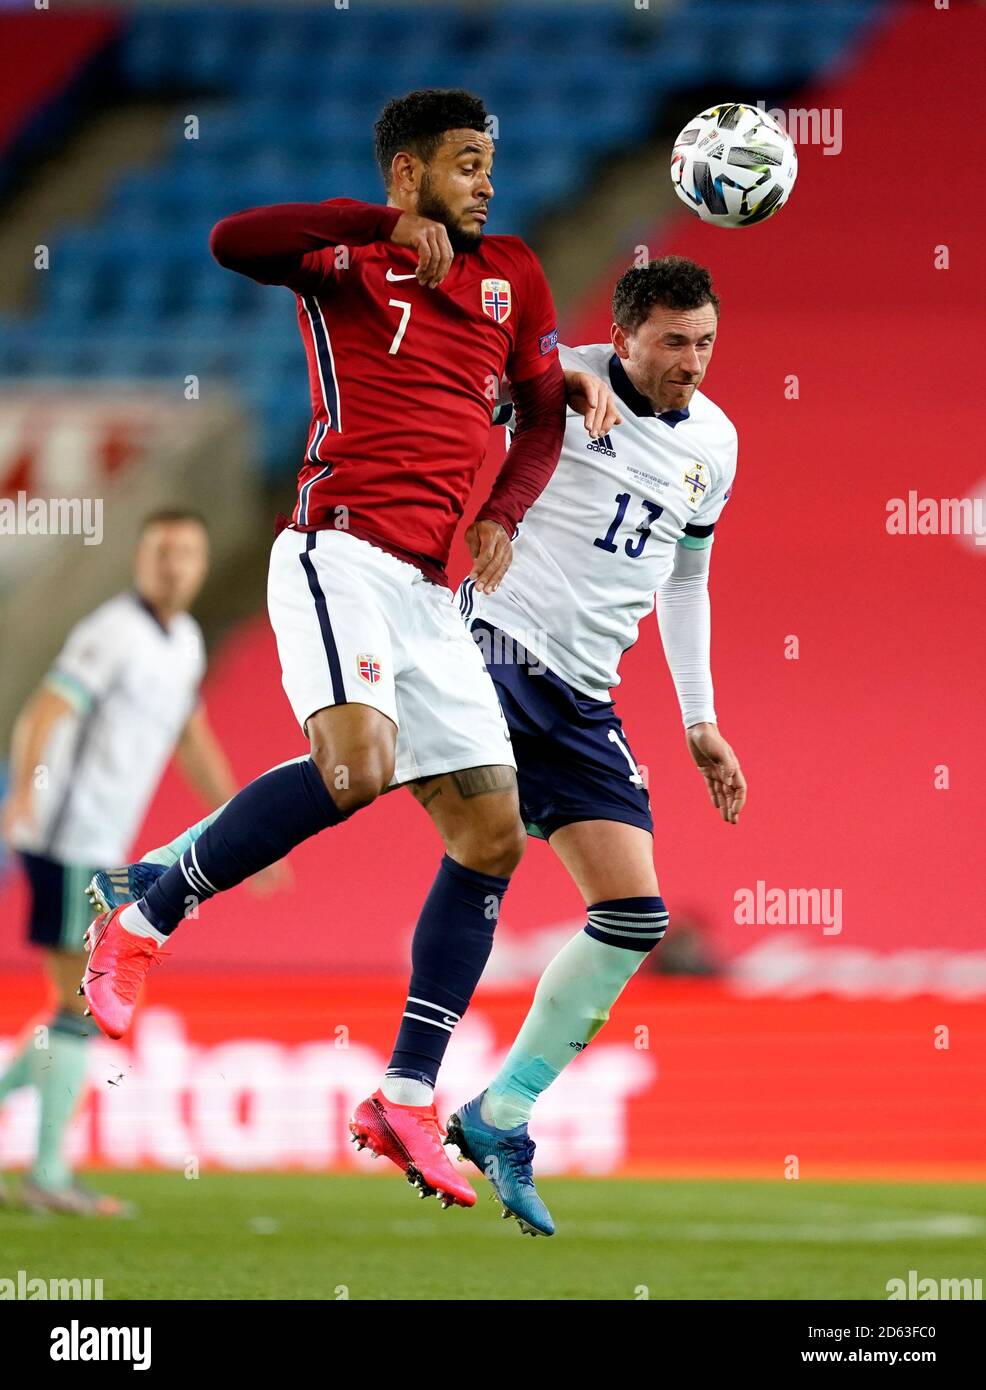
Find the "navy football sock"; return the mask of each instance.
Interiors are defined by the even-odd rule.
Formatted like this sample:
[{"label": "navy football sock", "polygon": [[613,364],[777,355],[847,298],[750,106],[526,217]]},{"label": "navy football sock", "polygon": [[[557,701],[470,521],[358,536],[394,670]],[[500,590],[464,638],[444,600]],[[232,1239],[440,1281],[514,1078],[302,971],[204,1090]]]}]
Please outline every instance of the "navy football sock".
[{"label": "navy football sock", "polygon": [[276,862],[305,839],[345,819],[329,793],[314,762],[309,757],[277,767],[255,779],[234,796],[195,842],[153,883],[139,905],[141,913],[161,934],[170,935],[192,908]]},{"label": "navy football sock", "polygon": [[499,908],[510,879],[481,873],[465,867],[445,855],[420,915],[412,942],[412,972],[404,1015],[386,1076],[412,1078],[433,1087],[454,1027],[465,1012],[489,957]]}]

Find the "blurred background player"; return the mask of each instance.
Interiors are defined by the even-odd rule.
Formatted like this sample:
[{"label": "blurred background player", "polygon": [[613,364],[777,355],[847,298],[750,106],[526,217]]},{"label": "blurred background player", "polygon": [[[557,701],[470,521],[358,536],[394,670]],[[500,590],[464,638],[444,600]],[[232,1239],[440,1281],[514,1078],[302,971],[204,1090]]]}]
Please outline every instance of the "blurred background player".
[{"label": "blurred background player", "polygon": [[23,1086],[35,1087],[41,1100],[36,1158],[23,1183],[22,1197],[30,1206],[65,1213],[118,1215],[124,1210],[116,1200],[91,1193],[75,1179],[63,1150],[66,1130],[85,1087],[88,1041],[98,1031],[84,1013],[77,983],[85,962],[83,936],[91,916],[85,890],[98,865],[123,862],[173,752],[186,779],[211,808],[224,803],[236,790],[230,766],[208,723],[198,692],[206,665],[200,627],[188,611],[208,574],[209,546],[205,522],[192,511],[172,510],[149,515],[140,530],[134,561],[134,588],[107,601],[72,629],[56,662],[15,723],[10,788],[3,810],[4,837],[18,852],[30,889],[29,939],[44,950],[55,1010],[40,1032],[32,1025],[0,1081],[0,1100]]},{"label": "blurred background player", "polygon": [[271,864],[305,839],[341,823],[393,785],[408,784],[436,825],[447,850],[415,930],[408,1001],[382,1087],[355,1110],[353,1138],[390,1158],[426,1193],[471,1206],[476,1196],[446,1157],[432,1092],[445,1049],[472,996],[491,949],[499,906],[524,845],[510,743],[491,680],[451,601],[445,571],[451,543],[485,452],[498,381],[507,376],[517,405],[517,429],[490,495],[466,534],[474,562],[471,578],[481,591],[494,591],[510,563],[510,536],[554,470],[564,429],[565,394],[551,294],[536,255],[517,236],[485,236],[494,148],[483,103],[463,90],[423,90],[389,102],[375,126],[377,158],[387,193],[387,206],[344,199],[256,208],[226,218],[214,228],[210,244],[220,264],[260,282],[292,288],[309,367],[312,417],[292,522],[275,539],[267,598],[286,692],[312,755],[270,771],[243,789],[138,902],[101,916],[91,927],[84,987],[94,1019],[112,1037],[129,1027],[140,979],[186,913],[189,896],[200,903]]},{"label": "blurred background player", "polygon": [[626,984],[664,935],[669,921],[653,863],[653,826],[647,790],[611,698],[622,654],[637,640],[639,622],[656,606],[664,650],[680,702],[688,749],[724,822],[737,824],[747,787],[735,755],[717,728],[710,664],[709,562],[715,525],[729,496],[736,468],[737,435],[727,416],[701,390],[717,334],[719,304],[708,271],[683,257],[669,256],[626,271],[614,288],[612,342],[561,351],[564,364],[592,369],[615,394],[622,417],[600,438],[587,441],[577,412],[570,410],[559,466],[515,539],[515,561],[496,594],[485,594],[469,579],[460,588],[460,607],[487,660],[511,734],[517,765],[522,814],[531,834],[547,840],[583,896],[589,921],[547,965],[518,1038],[488,1088],[449,1118],[448,1135],[491,1181],[507,1212],[518,1217],[525,1232],[552,1234],[555,1227],[533,1184],[529,1117],[537,1098],[596,1035]]}]

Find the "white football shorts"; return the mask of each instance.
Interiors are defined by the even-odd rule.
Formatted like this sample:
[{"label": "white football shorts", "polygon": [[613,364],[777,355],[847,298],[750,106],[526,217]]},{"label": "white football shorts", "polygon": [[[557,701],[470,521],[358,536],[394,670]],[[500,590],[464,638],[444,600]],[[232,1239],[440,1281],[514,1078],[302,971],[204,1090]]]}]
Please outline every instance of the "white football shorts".
[{"label": "white football shorts", "polygon": [[481,654],[461,618],[450,591],[427,580],[417,568],[344,531],[324,530],[307,533],[285,528],[273,543],[268,580],[268,609],[278,648],[284,691],[303,730],[310,715],[325,707],[358,702],[378,709],[397,725],[396,764],[392,785],[475,766],[516,766],[505,719]]}]

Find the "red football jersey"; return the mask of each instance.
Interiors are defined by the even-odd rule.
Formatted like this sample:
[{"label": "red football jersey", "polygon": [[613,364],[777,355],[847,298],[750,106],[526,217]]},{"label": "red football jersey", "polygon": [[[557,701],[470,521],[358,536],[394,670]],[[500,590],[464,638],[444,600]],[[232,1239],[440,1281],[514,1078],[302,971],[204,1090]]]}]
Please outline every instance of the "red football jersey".
[{"label": "red football jersey", "polygon": [[542,373],[556,357],[555,309],[543,271],[531,250],[514,236],[484,236],[476,252],[457,253],[446,279],[435,289],[424,288],[415,277],[417,253],[387,242],[347,248],[348,266],[339,267],[336,247],[308,253],[300,278],[291,286],[298,292],[298,317],[309,365],[312,420],[293,522],[300,527],[344,526],[445,565],[453,536],[487,447],[500,378],[524,381]]},{"label": "red football jersey", "polygon": [[413,560],[434,577],[442,578],[452,538],[484,455],[501,376],[517,384],[517,402],[528,407],[493,494],[482,512],[511,530],[547,480],[557,459],[564,427],[564,390],[557,356],[554,306],[544,274],[533,252],[516,236],[484,236],[475,250],[456,254],[445,280],[435,290],[422,287],[416,279],[417,253],[389,241],[401,210],[342,198],[318,204],[284,204],[237,213],[216,225],[209,244],[220,263],[262,282],[288,285],[297,293],[298,317],[309,365],[312,417],[293,524],[301,529],[344,528]]},{"label": "red football jersey", "polygon": [[[335,198],[320,204],[284,204],[237,213],[214,227],[210,245],[221,263],[263,282],[286,284],[297,293],[299,324],[308,360],[313,414],[292,524],[305,529],[339,527],[425,561],[423,568],[443,572],[452,539],[485,450],[501,377],[536,388],[551,370],[558,383],[558,417],[538,439],[510,451],[525,464],[527,504],[544,483],[560,448],[564,412],[557,361],[555,311],[543,271],[532,251],[516,236],[483,237],[474,250],[457,253],[443,282],[435,290],[422,287],[416,279],[417,253],[389,241],[401,210]],[[524,509],[523,484],[512,479],[487,509],[510,530]],[[550,411],[551,391],[539,394]]]}]

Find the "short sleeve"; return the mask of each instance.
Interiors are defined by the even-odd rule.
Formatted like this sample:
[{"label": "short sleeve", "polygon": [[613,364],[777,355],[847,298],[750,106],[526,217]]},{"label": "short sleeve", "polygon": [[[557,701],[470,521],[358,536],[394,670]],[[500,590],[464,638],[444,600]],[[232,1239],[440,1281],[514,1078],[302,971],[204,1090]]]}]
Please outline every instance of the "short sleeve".
[{"label": "short sleeve", "polygon": [[526,381],[540,376],[557,357],[557,316],[550,289],[542,267],[534,254],[525,246],[528,259],[528,268],[524,283],[518,324],[512,352],[507,363],[506,374],[510,381]]},{"label": "short sleeve", "polygon": [[576,350],[564,344],[559,344],[558,347],[560,363],[564,371],[572,371],[593,372],[593,368],[588,364],[583,356]]},{"label": "short sleeve", "polygon": [[737,455],[737,440],[734,432],[728,449],[724,449],[723,465],[714,483],[685,527],[679,543],[689,549],[702,549],[711,545],[716,525],[731,494],[736,471]]},{"label": "short sleeve", "polygon": [[60,694],[81,713],[85,713],[104,696],[114,682],[124,662],[128,645],[120,630],[119,613],[105,605],[83,619],[72,629],[45,680],[45,685]]}]

